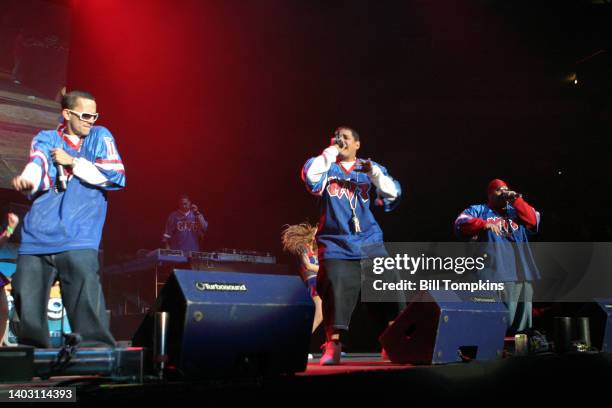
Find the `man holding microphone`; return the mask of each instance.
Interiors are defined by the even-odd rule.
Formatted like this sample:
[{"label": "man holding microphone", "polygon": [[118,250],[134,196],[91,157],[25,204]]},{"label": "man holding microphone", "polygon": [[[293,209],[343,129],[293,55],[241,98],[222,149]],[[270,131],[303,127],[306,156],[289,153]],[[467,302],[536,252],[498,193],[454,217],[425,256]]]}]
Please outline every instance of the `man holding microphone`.
[{"label": "man holding microphone", "polygon": [[186,194],[179,197],[178,209],[174,211],[168,216],[162,241],[167,249],[184,250],[186,257],[190,251],[200,251],[200,246],[199,242],[208,228],[208,223],[196,204],[192,203],[190,199]]},{"label": "man holding microphone", "polygon": [[540,214],[524,200],[521,194],[509,189],[507,184],[499,179],[494,179],[488,184],[487,191],[488,200],[486,204],[473,205],[464,210],[457,218],[454,225],[456,233],[463,239],[486,243],[486,250],[492,261],[492,265],[481,272],[479,278],[504,283],[503,300],[509,311],[509,334],[526,331],[532,327],[532,308],[533,292],[532,281],[540,279],[540,274],[530,249],[528,236],[537,233],[540,221]]},{"label": "man holding microphone", "polygon": [[29,161],[22,173],[14,178],[12,184],[15,189],[28,194],[33,201],[31,209],[25,217],[21,231],[22,238],[16,270],[12,282],[15,307],[14,327],[19,343],[44,348],[50,347],[47,323],[47,305],[51,286],[59,278],[63,302],[72,331],[81,335],[84,346],[100,345],[115,346],[115,341],[110,332],[104,299],[98,275],[98,252],[107,209],[108,191],[125,187],[125,171],[113,137],[108,129],[94,124],[98,118],[96,101],[91,94],[81,91],[73,91],[63,95],[61,112],[65,123],[59,129],[40,131],[32,141]]},{"label": "man holding microphone", "polygon": [[[302,170],[302,178],[309,192],[321,198],[321,213],[319,226],[316,236],[319,255],[320,267],[317,279],[317,290],[323,302],[323,318],[327,340],[324,346],[324,353],[320,361],[320,365],[334,365],[340,363],[341,350],[340,333],[348,330],[351,316],[358,302],[361,289],[362,271],[366,264],[366,257],[363,250],[364,246],[383,244],[383,234],[370,209],[370,190],[375,189],[377,194],[376,204],[384,206],[385,211],[391,211],[399,202],[401,191],[399,183],[390,177],[386,169],[374,161],[357,159],[356,155],[361,145],[359,133],[348,127],[338,127],[335,132],[329,147],[325,148],[321,154],[308,160]],[[390,321],[403,309],[405,303],[398,302]]]}]

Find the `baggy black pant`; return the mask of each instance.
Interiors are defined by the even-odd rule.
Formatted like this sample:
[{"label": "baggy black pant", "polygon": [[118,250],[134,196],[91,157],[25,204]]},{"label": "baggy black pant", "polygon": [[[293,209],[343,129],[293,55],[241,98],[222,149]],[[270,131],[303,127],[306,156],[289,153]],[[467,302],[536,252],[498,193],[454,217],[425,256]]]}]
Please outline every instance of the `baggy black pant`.
[{"label": "baggy black pant", "polygon": [[[323,259],[320,264],[317,280],[317,291],[323,302],[323,323],[328,333],[334,330],[349,330],[349,326],[352,315],[360,299],[363,272],[371,269],[371,260]],[[380,313],[385,316],[387,321],[393,321],[407,305],[403,294],[397,294],[397,301],[377,304]]]},{"label": "baggy black pant", "polygon": [[47,307],[51,288],[55,280],[59,279],[63,304],[67,311],[67,316],[73,333],[82,335],[82,346],[115,346],[115,341],[109,329],[109,323],[102,288],[98,276],[99,264],[97,250],[74,250],[48,255],[19,255],[17,262],[17,268],[12,280],[12,289],[15,311],[11,324],[20,344],[44,348],[50,347],[50,342],[47,318]]}]

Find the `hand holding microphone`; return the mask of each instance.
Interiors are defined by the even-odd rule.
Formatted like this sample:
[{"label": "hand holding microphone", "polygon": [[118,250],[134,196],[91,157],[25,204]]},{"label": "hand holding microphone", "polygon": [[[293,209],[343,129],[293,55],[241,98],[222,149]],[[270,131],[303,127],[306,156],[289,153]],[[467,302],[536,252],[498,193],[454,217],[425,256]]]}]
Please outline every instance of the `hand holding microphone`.
[{"label": "hand holding microphone", "polygon": [[345,145],[345,143],[341,136],[339,132],[335,132],[333,137],[331,139],[330,144],[331,146],[335,146],[340,150],[344,149]]},{"label": "hand holding microphone", "polygon": [[68,178],[63,166],[72,166],[74,162],[75,158],[67,153],[61,148],[52,149],[52,156],[53,160],[56,165],[57,169],[57,176],[58,186],[60,191],[65,191],[67,187]]},{"label": "hand holding microphone", "polygon": [[192,212],[193,212],[195,216],[202,216],[201,212],[200,212],[198,207],[197,205],[192,203],[190,208]]},{"label": "hand holding microphone", "polygon": [[511,190],[506,190],[502,192],[502,198],[507,201],[510,202],[512,202],[521,197],[523,196],[521,194]]},{"label": "hand holding microphone", "polygon": [[53,149],[52,149],[51,153],[53,160],[57,165],[73,167],[72,166],[74,163],[75,158],[69,154],[61,148],[55,148]]},{"label": "hand holding microphone", "polygon": [[192,203],[190,207],[191,210],[195,216],[200,225],[202,232],[206,231],[208,227],[208,224],[204,216],[199,210],[197,205]]}]

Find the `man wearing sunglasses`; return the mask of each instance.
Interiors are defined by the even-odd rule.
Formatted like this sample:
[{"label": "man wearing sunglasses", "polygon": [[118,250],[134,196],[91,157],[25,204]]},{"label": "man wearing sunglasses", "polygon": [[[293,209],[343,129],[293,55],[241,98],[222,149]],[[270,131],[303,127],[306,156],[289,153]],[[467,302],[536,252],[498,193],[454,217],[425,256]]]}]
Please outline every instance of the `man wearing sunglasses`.
[{"label": "man wearing sunglasses", "polygon": [[65,123],[56,130],[40,131],[32,141],[29,161],[22,173],[13,179],[13,188],[29,195],[33,201],[31,209],[24,219],[17,268],[12,281],[15,308],[14,327],[19,343],[44,348],[50,346],[46,312],[50,289],[56,279],[60,281],[63,300],[73,332],[81,334],[83,345],[93,346],[100,345],[115,346],[115,341],[110,332],[104,299],[98,275],[98,253],[107,206],[107,191],[124,188],[125,184],[125,171],[113,137],[108,129],[93,125],[98,118],[96,102],[91,94],[81,91],[71,91],[62,98],[62,116]]}]

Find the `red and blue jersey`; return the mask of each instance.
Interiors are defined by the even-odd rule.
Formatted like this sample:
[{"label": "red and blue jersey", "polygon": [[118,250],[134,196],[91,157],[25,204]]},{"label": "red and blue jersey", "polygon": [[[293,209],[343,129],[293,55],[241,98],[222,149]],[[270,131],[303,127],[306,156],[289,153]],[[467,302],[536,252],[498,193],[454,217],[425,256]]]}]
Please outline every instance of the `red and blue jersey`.
[{"label": "red and blue jersey", "polygon": [[[523,199],[518,197],[513,203],[497,211],[486,204],[473,205],[464,210],[457,218],[454,225],[456,234],[462,238],[484,243],[488,243],[485,250],[493,262],[481,274],[481,278],[501,282],[530,281],[540,279],[540,274],[528,244],[530,235],[535,235],[539,231],[540,214]],[[497,225],[501,231],[500,235],[484,227],[489,223]]]},{"label": "red and blue jersey", "polygon": [[[124,188],[126,180],[124,167],[113,137],[109,130],[100,126],[94,126],[88,135],[76,145],[56,130],[41,131],[34,138],[31,145],[30,162],[40,167],[42,174],[31,208],[23,222],[20,254],[48,254],[80,249],[99,249],[107,208],[107,191]],[[69,176],[66,191],[58,191],[55,187],[58,179],[56,167],[53,163],[51,152],[55,148],[61,148],[74,157],[82,158],[92,163],[107,180],[103,185],[91,185],[71,174],[70,168],[65,168]]]},{"label": "red and blue jersey", "polygon": [[[307,281],[310,279],[316,278],[317,272],[308,269],[308,265],[304,263],[303,257],[302,259],[301,257],[298,267],[303,280]],[[305,255],[309,262],[313,265],[319,265],[318,257],[316,252],[308,250]]]},{"label": "red and blue jersey", "polygon": [[[177,210],[171,213],[167,220],[165,230],[163,237],[163,241],[168,243],[171,249],[186,251],[186,256],[189,251],[200,251],[199,239],[203,236],[204,232],[195,214],[191,211],[184,213]],[[206,220],[204,225],[207,225]]]},{"label": "red and blue jersey", "polygon": [[[311,158],[305,164],[302,171],[302,178],[306,185],[307,190],[314,195],[321,197],[321,208],[317,239],[320,259],[343,259],[356,260],[366,258],[362,248],[372,245],[377,245],[383,243],[383,233],[370,208],[374,186],[368,174],[357,170],[355,165],[347,170],[339,162],[334,162],[318,181],[313,182],[306,176],[310,167],[316,158]],[[395,207],[399,201],[401,190],[397,181],[393,180],[398,195],[392,199],[382,196],[378,196],[378,201],[388,211]],[[359,222],[360,232],[356,232],[353,222],[353,209]],[[385,177],[389,177],[387,170],[379,164],[372,162],[372,166],[378,166]]]}]

